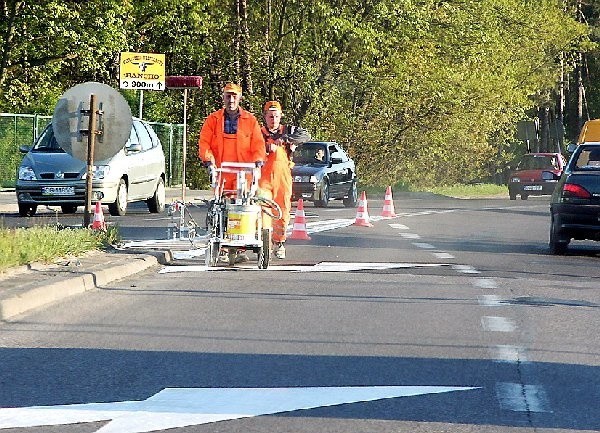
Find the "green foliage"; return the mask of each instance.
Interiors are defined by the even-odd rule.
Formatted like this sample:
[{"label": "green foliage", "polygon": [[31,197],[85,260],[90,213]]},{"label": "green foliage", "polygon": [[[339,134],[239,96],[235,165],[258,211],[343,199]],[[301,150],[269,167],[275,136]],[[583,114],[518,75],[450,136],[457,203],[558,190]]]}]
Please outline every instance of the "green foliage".
[{"label": "green foliage", "polygon": [[[425,186],[456,183],[498,176],[515,154],[515,124],[540,107],[553,107],[563,59],[566,73],[571,72],[578,50],[596,53],[588,34],[596,39],[598,10],[591,6],[586,9],[591,24],[579,24],[574,17],[573,1],[551,0],[350,0],[342,2],[333,0],[246,0],[248,16],[236,16],[236,3],[212,0],[91,0],[87,2],[47,0],[38,3],[14,2],[0,13],[0,110],[51,113],[58,96],[75,83],[94,80],[116,85],[119,51],[166,53],[168,75],[201,75],[204,79],[203,90],[190,90],[187,111],[187,183],[197,188],[206,184],[206,174],[197,161],[197,134],[206,115],[221,106],[222,83],[231,80],[244,83],[244,107],[258,114],[264,100],[276,98],[283,102],[285,121],[306,127],[316,139],[336,140],[346,147],[357,162],[361,179],[367,182],[400,183]],[[161,122],[183,122],[181,90],[144,93],[144,118]],[[587,95],[591,108],[600,107],[600,89],[591,83]],[[134,114],[139,111],[138,92],[124,92]],[[593,58],[589,64],[600,70]],[[249,44],[244,43],[246,26]]]}]

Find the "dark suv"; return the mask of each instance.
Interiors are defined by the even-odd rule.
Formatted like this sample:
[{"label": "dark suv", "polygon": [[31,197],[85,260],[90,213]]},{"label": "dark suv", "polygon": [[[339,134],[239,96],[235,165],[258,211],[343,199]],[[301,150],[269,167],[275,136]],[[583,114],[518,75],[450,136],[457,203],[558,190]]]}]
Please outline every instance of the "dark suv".
[{"label": "dark suv", "polygon": [[[521,199],[525,200],[531,195],[549,195],[553,192],[557,182],[564,168],[565,162],[563,156],[559,153],[530,153],[524,155],[519,162],[514,171],[510,173],[508,181],[509,196],[511,200],[515,200],[517,195],[520,195]],[[551,172],[555,176],[543,176],[543,172]]]},{"label": "dark suv", "polygon": [[600,241],[600,143],[582,144],[576,147],[552,196],[550,206],[551,216],[550,239],[549,246],[551,254],[564,254],[571,239],[581,240],[586,239]]}]

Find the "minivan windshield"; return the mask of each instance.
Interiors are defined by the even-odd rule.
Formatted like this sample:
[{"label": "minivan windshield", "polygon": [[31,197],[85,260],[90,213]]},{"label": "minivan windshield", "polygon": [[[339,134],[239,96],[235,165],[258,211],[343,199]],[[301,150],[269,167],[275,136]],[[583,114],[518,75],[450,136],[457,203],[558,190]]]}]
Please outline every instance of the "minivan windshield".
[{"label": "minivan windshield", "polygon": [[33,147],[32,152],[64,153],[64,151],[58,144],[56,140],[54,135],[52,126],[50,124],[43,132]]}]

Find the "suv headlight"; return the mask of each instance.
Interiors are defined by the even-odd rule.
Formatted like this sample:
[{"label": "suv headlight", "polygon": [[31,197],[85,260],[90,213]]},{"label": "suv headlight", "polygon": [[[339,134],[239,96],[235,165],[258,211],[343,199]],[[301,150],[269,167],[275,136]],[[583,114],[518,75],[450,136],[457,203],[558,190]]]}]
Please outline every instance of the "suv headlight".
[{"label": "suv headlight", "polygon": [[21,180],[31,181],[32,180],[36,180],[36,176],[34,171],[31,167],[27,166],[23,166],[19,167],[18,175],[18,179]]}]

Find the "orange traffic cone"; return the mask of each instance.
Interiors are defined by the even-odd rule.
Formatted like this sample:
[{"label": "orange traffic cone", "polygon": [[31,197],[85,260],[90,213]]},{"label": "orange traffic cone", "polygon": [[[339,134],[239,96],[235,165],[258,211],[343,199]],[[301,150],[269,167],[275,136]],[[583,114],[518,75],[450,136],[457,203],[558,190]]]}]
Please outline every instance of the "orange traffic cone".
[{"label": "orange traffic cone", "polygon": [[292,232],[288,239],[292,239],[309,240],[311,239],[308,235],[306,227],[306,220],[304,211],[303,206],[303,200],[301,197],[298,201],[298,203],[294,218],[294,223]]},{"label": "orange traffic cone", "polygon": [[391,186],[388,186],[385,193],[383,210],[382,211],[381,216],[383,217],[392,218],[397,216],[395,213],[393,201],[392,196]]},{"label": "orange traffic cone", "polygon": [[94,230],[106,230],[106,226],[100,201],[96,201],[95,208],[93,220],[91,227]]},{"label": "orange traffic cone", "polygon": [[374,227],[369,221],[369,216],[367,206],[367,202],[366,195],[365,191],[363,191],[359,200],[358,205],[356,217],[355,221],[353,225],[368,227]]}]

